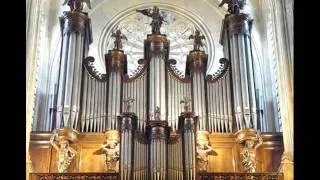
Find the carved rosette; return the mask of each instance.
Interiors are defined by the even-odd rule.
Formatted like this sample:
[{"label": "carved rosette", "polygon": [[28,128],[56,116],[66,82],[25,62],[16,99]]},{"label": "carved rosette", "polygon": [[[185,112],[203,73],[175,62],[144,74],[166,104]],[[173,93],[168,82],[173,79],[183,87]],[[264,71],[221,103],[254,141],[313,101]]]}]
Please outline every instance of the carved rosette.
[{"label": "carved rosette", "polygon": [[170,134],[169,128],[167,124],[167,121],[155,120],[151,121],[149,121],[148,127],[148,131],[149,137],[151,140],[154,139],[158,139],[167,140],[169,138],[169,134]]},{"label": "carved rosette", "polygon": [[236,34],[244,34],[248,36],[251,36],[251,31],[252,27],[253,19],[250,18],[249,15],[242,13],[238,14],[234,14],[228,15],[227,14],[225,20],[229,29],[230,36]]},{"label": "carved rosette", "polygon": [[80,33],[81,35],[88,34],[89,36],[89,43],[93,42],[92,41],[91,26],[91,21],[87,13],[75,11],[65,11],[61,17],[59,18],[60,22],[61,31],[64,36],[65,33],[69,34],[74,33]]},{"label": "carved rosette", "polygon": [[119,131],[121,132],[128,131],[134,131],[136,129],[137,117],[134,113],[129,112],[125,112],[120,116],[118,116]]},{"label": "carved rosette", "polygon": [[119,132],[115,130],[110,130],[105,132],[106,141],[104,150],[105,150],[106,159],[107,171],[108,172],[118,172],[117,165],[118,162],[120,157],[119,154],[120,151],[119,146],[120,139],[119,134]]},{"label": "carved rosette", "polygon": [[256,172],[256,150],[262,143],[262,139],[260,135],[256,130],[252,129],[242,129],[244,130],[239,130],[236,134],[237,140],[236,138],[236,142],[240,144],[242,147],[242,149],[240,153],[242,161],[242,165],[244,169],[244,172],[248,173],[252,173]]},{"label": "carved rosette", "polygon": [[67,128],[59,128],[61,129],[57,129],[53,130],[53,134],[51,138],[51,142],[53,146],[57,151],[57,156],[58,172],[60,173],[67,172],[68,169],[76,153],[76,151],[69,145],[78,141],[78,137],[79,132],[73,129]]},{"label": "carved rosette", "polygon": [[187,56],[187,65],[186,72],[189,72],[189,75],[191,75],[190,72],[205,72],[207,63],[208,56],[204,51],[196,50],[192,50],[194,51],[190,51],[190,52]]},{"label": "carved rosette", "polygon": [[108,54],[105,55],[106,62],[105,63],[109,72],[123,72],[124,74],[125,68],[124,70],[127,59],[127,57],[123,50],[110,50],[109,49]]}]

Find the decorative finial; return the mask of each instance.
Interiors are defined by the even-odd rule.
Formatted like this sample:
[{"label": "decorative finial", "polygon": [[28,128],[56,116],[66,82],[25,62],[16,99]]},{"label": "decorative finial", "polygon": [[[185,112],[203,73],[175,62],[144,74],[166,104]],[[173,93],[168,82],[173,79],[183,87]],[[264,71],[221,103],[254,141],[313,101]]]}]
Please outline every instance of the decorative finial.
[{"label": "decorative finial", "polygon": [[199,51],[201,46],[202,48],[203,46],[202,39],[204,39],[206,38],[202,35],[200,35],[200,31],[198,30],[196,30],[195,33],[195,35],[191,35],[190,34],[189,39],[194,39],[194,49],[195,51]]},{"label": "decorative finial", "polygon": [[184,104],[184,111],[186,112],[190,112],[191,108],[190,106],[191,104],[191,98],[187,97],[183,97],[183,100],[180,101],[180,104]]},{"label": "decorative finial", "polygon": [[83,9],[83,3],[86,3],[87,6],[90,10],[91,8],[90,0],[65,0],[63,4],[64,5],[66,5],[67,4],[70,8],[71,11],[77,11],[81,12]]},{"label": "decorative finial", "polygon": [[152,21],[150,25],[151,25],[152,29],[152,34],[161,34],[160,31],[161,26],[163,22],[167,22],[164,19],[164,17],[160,15],[160,12],[158,7],[156,6],[155,5],[151,11],[151,9],[135,10],[138,12],[142,13],[142,14],[152,18]]},{"label": "decorative finial", "polygon": [[243,9],[243,8],[246,2],[246,0],[222,0],[222,1],[219,5],[219,7],[221,7],[225,4],[229,5],[228,6],[228,12],[231,14],[239,14],[241,9],[242,11]]},{"label": "decorative finial", "polygon": [[130,98],[126,98],[128,99],[123,100],[125,107],[124,112],[130,112],[131,110],[132,104],[135,100],[135,99],[128,97]]},{"label": "decorative finial", "polygon": [[119,29],[114,33],[113,31],[111,37],[115,38],[114,44],[114,48],[112,49],[117,50],[121,50],[122,48],[122,39],[127,40],[127,37],[123,34],[122,33]]}]

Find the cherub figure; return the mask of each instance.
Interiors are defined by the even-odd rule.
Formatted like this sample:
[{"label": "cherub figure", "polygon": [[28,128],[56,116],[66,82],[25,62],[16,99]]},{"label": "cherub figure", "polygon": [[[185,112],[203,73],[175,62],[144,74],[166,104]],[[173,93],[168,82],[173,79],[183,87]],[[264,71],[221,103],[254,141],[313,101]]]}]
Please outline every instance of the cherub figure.
[{"label": "cherub figure", "polygon": [[55,149],[57,150],[58,158],[58,172],[61,173],[67,172],[67,169],[71,163],[73,158],[76,154],[77,153],[70,145],[68,140],[66,139],[62,139],[58,141],[58,144],[55,140],[55,138],[58,138],[58,134],[57,133],[53,133],[55,134],[51,137],[50,142]]},{"label": "cherub figure", "polygon": [[91,7],[90,0],[65,0],[63,4],[64,5],[66,5],[67,4],[70,8],[71,11],[82,11],[83,9],[83,3],[86,3],[88,8],[91,9]]},{"label": "cherub figure", "polygon": [[191,104],[191,98],[187,97],[183,97],[183,100],[180,101],[180,104],[184,104],[184,111],[186,112],[190,112],[191,108],[190,106]]},{"label": "cherub figure", "polygon": [[115,39],[114,44],[114,48],[112,49],[117,50],[121,50],[122,48],[122,39],[127,40],[127,38],[124,34],[123,35],[119,29],[118,29],[115,34],[113,31],[111,37],[114,37]]},{"label": "cherub figure", "polygon": [[124,112],[131,112],[132,104],[132,103],[136,100],[132,98],[127,98],[127,99],[122,102],[124,102],[124,106],[125,106]]},{"label": "cherub figure", "polygon": [[199,171],[207,171],[208,159],[208,157],[209,153],[213,152],[213,151],[212,147],[208,145],[208,141],[201,140],[197,142],[197,146],[196,148],[198,163]]},{"label": "cherub figure", "polygon": [[160,31],[161,26],[163,22],[167,22],[164,19],[164,17],[160,15],[159,8],[156,6],[154,6],[152,11],[151,13],[151,9],[135,10],[138,12],[142,13],[142,14],[147,16],[152,17],[152,21],[150,25],[151,25],[152,29],[152,34],[161,34]]},{"label": "cherub figure", "polygon": [[195,50],[199,51],[201,46],[202,48],[203,46],[202,39],[204,39],[206,38],[202,35],[200,35],[200,31],[198,30],[196,30],[195,33],[195,35],[191,35],[190,34],[189,39],[194,39],[194,50]]},{"label": "cherub figure", "polygon": [[105,143],[101,146],[101,150],[105,153],[106,157],[107,170],[110,171],[116,171],[116,165],[118,161],[120,156],[119,149],[119,144],[118,140],[114,139],[107,139]]}]

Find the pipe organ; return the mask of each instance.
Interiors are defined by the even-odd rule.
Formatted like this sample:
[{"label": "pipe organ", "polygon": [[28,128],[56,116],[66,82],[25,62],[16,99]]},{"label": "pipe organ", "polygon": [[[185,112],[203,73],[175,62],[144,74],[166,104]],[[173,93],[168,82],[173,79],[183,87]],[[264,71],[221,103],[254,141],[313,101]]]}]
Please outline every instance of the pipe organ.
[{"label": "pipe organ", "polygon": [[[87,57],[89,45],[92,41],[90,19],[87,14],[80,11],[67,11],[60,19],[63,40],[60,65],[59,84],[56,104],[57,110],[52,117],[55,121],[55,128],[71,128],[83,133],[118,131],[120,139],[119,146],[119,170],[120,178],[124,180],[145,180],[149,179],[154,180],[180,179],[195,180],[197,173],[197,158],[202,157],[212,149],[205,149],[211,145],[206,144],[206,137],[202,137],[203,143],[199,145],[197,132],[214,133],[233,133],[239,130],[251,128],[258,131],[257,120],[255,86],[252,62],[250,33],[252,21],[246,14],[231,12],[225,16],[223,23],[220,42],[223,46],[225,58],[220,59],[220,68],[215,74],[207,75],[208,55],[201,49],[203,37],[198,30],[195,35],[190,36],[194,41],[194,48],[187,56],[184,76],[176,72],[172,67],[177,61],[168,58],[170,53],[170,43],[165,34],[160,33],[162,18],[156,6],[153,10],[139,10],[137,11],[152,18],[152,34],[148,34],[144,43],[144,58],[139,60],[140,68],[133,76],[129,77],[126,54],[122,49],[121,41],[127,38],[119,31],[112,35],[115,39],[115,47],[105,55],[106,73],[99,73],[93,65],[94,57]],[[105,147],[114,148],[117,146],[109,146]],[[109,148],[106,152],[113,152]],[[203,158],[204,168],[206,162]],[[255,136],[254,132],[249,135]],[[247,138],[241,136],[242,140]]]}]

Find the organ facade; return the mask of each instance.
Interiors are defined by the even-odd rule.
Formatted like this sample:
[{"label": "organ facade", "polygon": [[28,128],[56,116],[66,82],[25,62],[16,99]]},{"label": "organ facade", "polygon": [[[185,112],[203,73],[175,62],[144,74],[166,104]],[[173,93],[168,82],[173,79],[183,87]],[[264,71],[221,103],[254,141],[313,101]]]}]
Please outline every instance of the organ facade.
[{"label": "organ facade", "polygon": [[[166,21],[164,12],[156,6],[136,9],[136,13],[150,19],[151,32],[144,35],[143,48],[143,57],[137,61],[139,67],[132,73],[127,53],[123,48],[130,37],[120,29],[115,29],[111,35],[113,46],[104,56],[104,72],[98,71],[95,62],[97,58],[89,55],[90,46],[93,41],[91,18],[83,9],[84,1],[69,1],[70,10],[64,12],[59,19],[61,30],[61,48],[58,77],[49,120],[49,132],[41,133],[36,131],[31,134],[30,147],[31,159],[34,165],[34,172],[30,174],[30,179],[53,178],[59,177],[84,179],[92,177],[103,179],[140,180],[181,180],[238,178],[247,179],[283,179],[283,173],[279,170],[283,148],[282,133],[263,132],[263,109],[260,105],[255,75],[252,36],[253,19],[243,9],[246,1],[222,1],[221,6],[225,3],[228,9],[222,21],[219,42],[223,48],[223,55],[219,58],[218,67],[213,74],[208,74],[210,61],[209,54],[205,47],[210,38],[198,29],[191,33],[188,38],[192,43],[192,48],[185,57],[182,71],[176,68],[178,60],[170,57],[172,43],[167,34],[162,32],[161,27]],[[90,2],[86,1],[87,6],[91,7]]]}]

